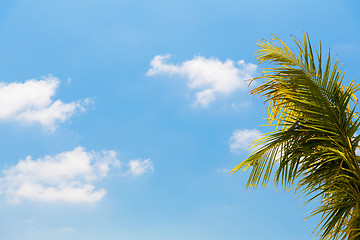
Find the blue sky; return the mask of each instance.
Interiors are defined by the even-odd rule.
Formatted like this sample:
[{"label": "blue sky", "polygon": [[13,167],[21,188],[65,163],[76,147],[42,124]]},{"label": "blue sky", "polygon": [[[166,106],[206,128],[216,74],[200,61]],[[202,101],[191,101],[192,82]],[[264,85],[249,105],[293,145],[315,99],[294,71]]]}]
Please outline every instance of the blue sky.
[{"label": "blue sky", "polygon": [[257,39],[269,39],[272,33],[289,43],[291,34],[300,37],[306,31],[315,45],[321,39],[324,49],[331,48],[334,56],[338,55],[345,68],[347,81],[359,77],[358,58],[360,51],[360,23],[358,1],[186,1],[52,0],[3,0],[0,5],[0,130],[2,137],[0,141],[0,239],[13,240],[77,239],[132,240],[205,239],[209,240],[310,239],[319,218],[303,220],[316,203],[302,207],[303,200],[296,198],[293,192],[281,192],[270,185],[265,189],[245,190],[248,173],[229,175],[228,171],[248,155],[247,145],[250,140],[269,130],[259,126],[265,123],[266,113],[262,99],[251,97],[245,79],[260,75],[261,69],[254,56]]}]

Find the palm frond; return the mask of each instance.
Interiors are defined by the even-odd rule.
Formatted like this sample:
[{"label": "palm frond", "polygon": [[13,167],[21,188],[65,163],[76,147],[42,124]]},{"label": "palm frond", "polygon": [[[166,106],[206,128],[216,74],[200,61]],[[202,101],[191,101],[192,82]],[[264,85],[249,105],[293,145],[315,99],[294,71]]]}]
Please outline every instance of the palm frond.
[{"label": "palm frond", "polygon": [[275,37],[270,41],[263,40],[258,42],[257,58],[260,63],[267,62],[273,63],[276,67],[263,69],[263,84],[255,88],[251,93],[265,97],[265,101],[268,105],[268,126],[276,127],[275,131],[266,134],[252,145],[260,147],[244,161],[235,167],[232,172],[252,168],[247,184],[249,188],[256,187],[261,181],[263,187],[267,184],[275,167],[274,180],[276,185],[280,184],[285,190],[290,188],[294,185],[295,179],[299,180],[296,187],[297,192],[306,196],[310,196],[310,200],[320,198],[322,203],[312,214],[322,214],[322,219],[318,227],[321,239],[360,239],[360,178],[359,157],[354,153],[359,144],[360,137],[355,135],[360,125],[360,118],[354,113],[357,102],[355,95],[360,86],[352,81],[346,88],[343,84],[344,77],[338,59],[331,65],[330,51],[324,63],[320,43],[320,52],[311,46],[308,35],[304,34],[303,42],[293,38],[298,53],[293,52],[285,43]]}]

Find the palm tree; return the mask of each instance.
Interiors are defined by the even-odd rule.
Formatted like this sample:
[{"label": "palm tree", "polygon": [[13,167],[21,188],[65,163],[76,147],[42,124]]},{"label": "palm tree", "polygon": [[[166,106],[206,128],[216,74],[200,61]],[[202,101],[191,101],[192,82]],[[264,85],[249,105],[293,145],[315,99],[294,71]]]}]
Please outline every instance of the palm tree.
[{"label": "palm tree", "polygon": [[[267,125],[276,127],[274,131],[263,135],[261,139],[252,142],[257,149],[231,171],[245,170],[252,167],[246,188],[255,188],[261,181],[263,186],[267,185],[269,178],[273,175],[275,185],[280,184],[284,190],[295,186],[296,193],[307,197],[307,202],[317,199],[321,200],[320,206],[313,211],[311,215],[321,214],[321,220],[316,229],[321,239],[347,239],[351,240],[360,239],[360,174],[359,157],[354,153],[359,144],[360,135],[356,135],[360,125],[360,121],[355,111],[357,100],[354,93],[358,91],[360,86],[351,81],[347,87],[343,85],[344,75],[338,65],[338,58],[333,65],[330,59],[330,49],[325,63],[321,51],[321,42],[319,52],[311,46],[308,35],[304,33],[304,40],[300,41],[293,37],[297,53],[292,51],[286,44],[276,37],[269,41],[263,40],[258,42],[257,58],[260,63],[269,62],[276,66],[269,68],[264,68],[262,76],[256,79],[264,79],[263,83],[250,92],[265,97],[268,108],[268,121]],[[276,171],[272,174],[274,167]]]}]

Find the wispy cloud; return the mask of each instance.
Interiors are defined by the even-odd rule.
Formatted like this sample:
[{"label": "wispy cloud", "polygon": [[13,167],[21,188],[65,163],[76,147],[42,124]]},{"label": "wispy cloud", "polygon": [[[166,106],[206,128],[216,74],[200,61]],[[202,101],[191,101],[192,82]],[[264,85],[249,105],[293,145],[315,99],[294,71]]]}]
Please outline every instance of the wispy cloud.
[{"label": "wispy cloud", "polygon": [[14,120],[23,123],[30,124],[37,123],[52,131],[57,128],[58,124],[66,121],[77,112],[84,112],[86,106],[92,101],[88,98],[83,100],[65,103],[60,100],[53,101],[52,98],[55,94],[60,82],[59,79],[50,75],[50,76],[41,78],[40,80],[34,79],[28,80],[23,83],[8,83],[0,82],[0,120]]},{"label": "wispy cloud", "polygon": [[207,58],[200,56],[195,56],[192,60],[185,61],[180,64],[176,65],[167,62],[171,55],[156,55],[150,63],[151,67],[146,74],[148,76],[161,75],[159,74],[168,75],[178,75],[186,78],[188,82],[187,85],[189,89],[194,90],[196,99],[193,106],[198,106],[206,107],[220,95],[224,96],[229,95],[235,91],[241,89],[246,89],[248,84],[245,80],[252,79],[258,66],[251,63],[247,63],[243,60],[236,62],[229,59],[223,62],[216,58]]},{"label": "wispy cloud", "polygon": [[137,177],[143,175],[144,173],[154,171],[154,168],[153,163],[150,159],[146,159],[142,161],[139,159],[135,159],[137,160],[131,160],[128,164],[129,168],[128,173],[129,174],[135,177]]},{"label": "wispy cloud", "polygon": [[262,134],[259,130],[255,129],[245,129],[243,130],[236,130],[230,138],[229,140],[230,146],[230,150],[234,152],[238,152],[241,150],[245,151],[249,150],[252,141],[253,141],[260,138]]},{"label": "wispy cloud", "polygon": [[215,170],[217,171],[215,172],[222,173],[229,173],[230,169],[226,168],[219,168]]},{"label": "wispy cloud", "polygon": [[105,150],[101,152],[88,152],[82,147],[78,147],[73,150],[51,156],[47,156],[34,160],[29,156],[24,160],[20,160],[15,166],[3,171],[4,177],[0,179],[1,192],[12,202],[19,202],[26,199],[35,201],[50,202],[92,203],[96,202],[102,199],[106,193],[105,189],[96,189],[94,183],[106,177],[111,167],[118,167],[120,163],[114,151]]},{"label": "wispy cloud", "polygon": [[32,224],[36,222],[35,221],[34,219],[27,219],[23,221],[28,224]]}]

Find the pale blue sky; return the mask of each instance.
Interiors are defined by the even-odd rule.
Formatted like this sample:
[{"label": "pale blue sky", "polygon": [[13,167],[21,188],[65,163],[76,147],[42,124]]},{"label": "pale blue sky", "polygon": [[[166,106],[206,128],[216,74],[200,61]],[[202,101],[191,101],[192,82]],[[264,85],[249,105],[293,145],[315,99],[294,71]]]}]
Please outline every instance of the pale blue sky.
[{"label": "pale blue sky", "polygon": [[197,239],[218,240],[298,240],[309,239],[318,219],[303,220],[316,203],[302,207],[303,200],[295,198],[294,192],[282,192],[269,185],[267,189],[244,190],[248,172],[230,175],[226,172],[247,157],[246,142],[257,134],[270,130],[260,127],[267,115],[261,98],[250,97],[244,79],[250,76],[259,76],[261,69],[255,60],[256,40],[263,38],[269,39],[272,33],[289,43],[291,34],[301,38],[304,32],[309,33],[314,45],[321,39],[324,49],[330,47],[344,65],[347,81],[360,75],[358,60],[360,52],[360,18],[358,12],[360,4],[356,1],[188,1],[42,0],[3,0],[0,5],[0,130],[2,137],[0,141],[0,239],[13,240],[80,240],[169,240]]}]

